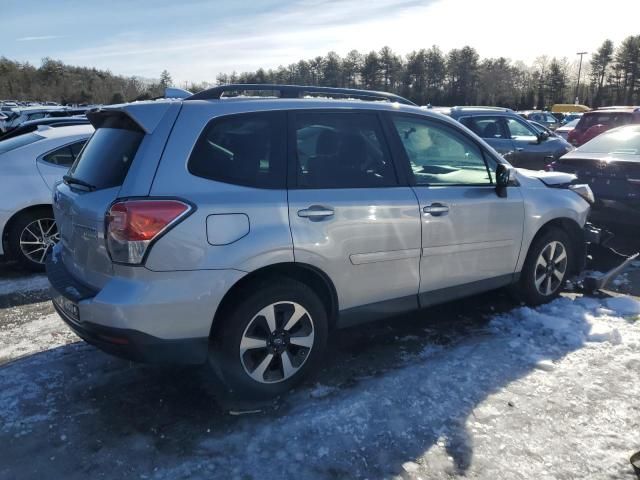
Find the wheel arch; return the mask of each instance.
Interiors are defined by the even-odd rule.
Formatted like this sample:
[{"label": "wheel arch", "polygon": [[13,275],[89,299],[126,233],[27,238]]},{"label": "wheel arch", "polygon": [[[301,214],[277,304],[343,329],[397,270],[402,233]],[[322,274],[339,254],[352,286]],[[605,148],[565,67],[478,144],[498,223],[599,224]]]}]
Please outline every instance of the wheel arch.
[{"label": "wheel arch", "polygon": [[559,217],[550,220],[543,224],[532,238],[527,250],[527,255],[531,247],[539,237],[548,231],[552,228],[557,228],[565,232],[570,238],[575,255],[571,267],[571,272],[575,274],[580,272],[583,269],[586,252],[586,248],[584,238],[584,229],[574,220],[567,217]]},{"label": "wheel arch", "polygon": [[338,296],[334,285],[328,275],[316,267],[308,264],[295,262],[284,262],[263,267],[249,273],[239,280],[227,291],[216,310],[210,331],[210,338],[214,337],[222,323],[223,319],[230,309],[240,298],[242,292],[254,285],[261,284],[277,278],[288,278],[296,280],[309,286],[320,298],[327,308],[330,330],[335,327],[338,315]]},{"label": "wheel arch", "polygon": [[35,204],[23,208],[15,212],[14,213],[5,224],[2,229],[1,242],[2,240],[2,249],[5,255],[10,255],[10,251],[8,247],[8,239],[9,233],[13,225],[21,215],[37,210],[42,209],[46,209],[50,211],[53,216],[52,204]]}]

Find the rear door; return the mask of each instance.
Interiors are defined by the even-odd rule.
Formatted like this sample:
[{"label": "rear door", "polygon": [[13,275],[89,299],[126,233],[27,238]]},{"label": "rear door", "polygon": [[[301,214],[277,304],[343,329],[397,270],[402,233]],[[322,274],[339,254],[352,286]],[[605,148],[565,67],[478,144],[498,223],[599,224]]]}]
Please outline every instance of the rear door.
[{"label": "rear door", "polygon": [[417,199],[411,188],[401,182],[394,166],[378,114],[374,112],[324,111],[302,110],[289,113],[290,184],[289,189],[289,217],[296,261],[316,266],[327,274],[335,285],[341,311],[394,299],[386,304],[387,312],[417,307],[417,294],[419,286],[419,260],[421,244],[420,220]]},{"label": "rear door", "polygon": [[440,121],[415,115],[391,114],[391,128],[396,134],[396,144],[403,157],[420,204],[422,232],[422,256],[420,266],[420,302],[423,306],[452,298],[498,287],[512,281],[521,245],[524,214],[523,201],[518,187],[510,187],[506,199],[496,195],[493,179],[496,163],[474,140],[459,129]]}]

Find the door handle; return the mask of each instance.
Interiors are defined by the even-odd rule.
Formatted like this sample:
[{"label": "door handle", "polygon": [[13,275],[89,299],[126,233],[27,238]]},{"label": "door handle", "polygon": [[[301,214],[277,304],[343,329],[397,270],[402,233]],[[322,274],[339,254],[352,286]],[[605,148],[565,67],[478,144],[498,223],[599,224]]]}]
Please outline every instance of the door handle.
[{"label": "door handle", "polygon": [[306,209],[299,210],[297,213],[299,217],[308,218],[312,220],[326,218],[334,215],[334,211],[332,208],[314,205]]},{"label": "door handle", "polygon": [[518,147],[514,149],[518,152],[520,152],[524,151],[524,148],[520,147]]},{"label": "door handle", "polygon": [[426,214],[430,214],[433,216],[439,216],[448,213],[449,209],[450,208],[446,205],[438,203],[434,203],[430,205],[423,207],[423,212]]}]

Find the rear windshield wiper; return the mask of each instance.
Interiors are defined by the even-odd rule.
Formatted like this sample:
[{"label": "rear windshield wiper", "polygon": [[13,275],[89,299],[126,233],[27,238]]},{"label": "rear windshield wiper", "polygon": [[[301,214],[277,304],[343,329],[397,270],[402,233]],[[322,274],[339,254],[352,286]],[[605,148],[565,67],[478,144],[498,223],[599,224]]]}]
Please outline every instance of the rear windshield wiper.
[{"label": "rear windshield wiper", "polygon": [[64,175],[63,177],[63,181],[68,185],[76,185],[84,187],[89,191],[93,191],[97,189],[96,188],[95,186],[84,181],[70,176],[71,175]]}]

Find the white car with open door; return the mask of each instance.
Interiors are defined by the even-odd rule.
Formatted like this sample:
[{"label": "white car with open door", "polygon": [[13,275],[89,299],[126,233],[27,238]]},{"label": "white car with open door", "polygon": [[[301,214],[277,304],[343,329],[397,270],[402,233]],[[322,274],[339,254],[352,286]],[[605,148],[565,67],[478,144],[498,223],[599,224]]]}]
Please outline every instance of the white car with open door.
[{"label": "white car with open door", "polygon": [[17,261],[27,269],[38,271],[43,269],[45,257],[59,237],[52,212],[52,190],[56,183],[60,181],[73,163],[94,130],[90,124],[56,128],[45,128],[0,142],[0,231],[2,240],[0,244],[0,254]]}]

